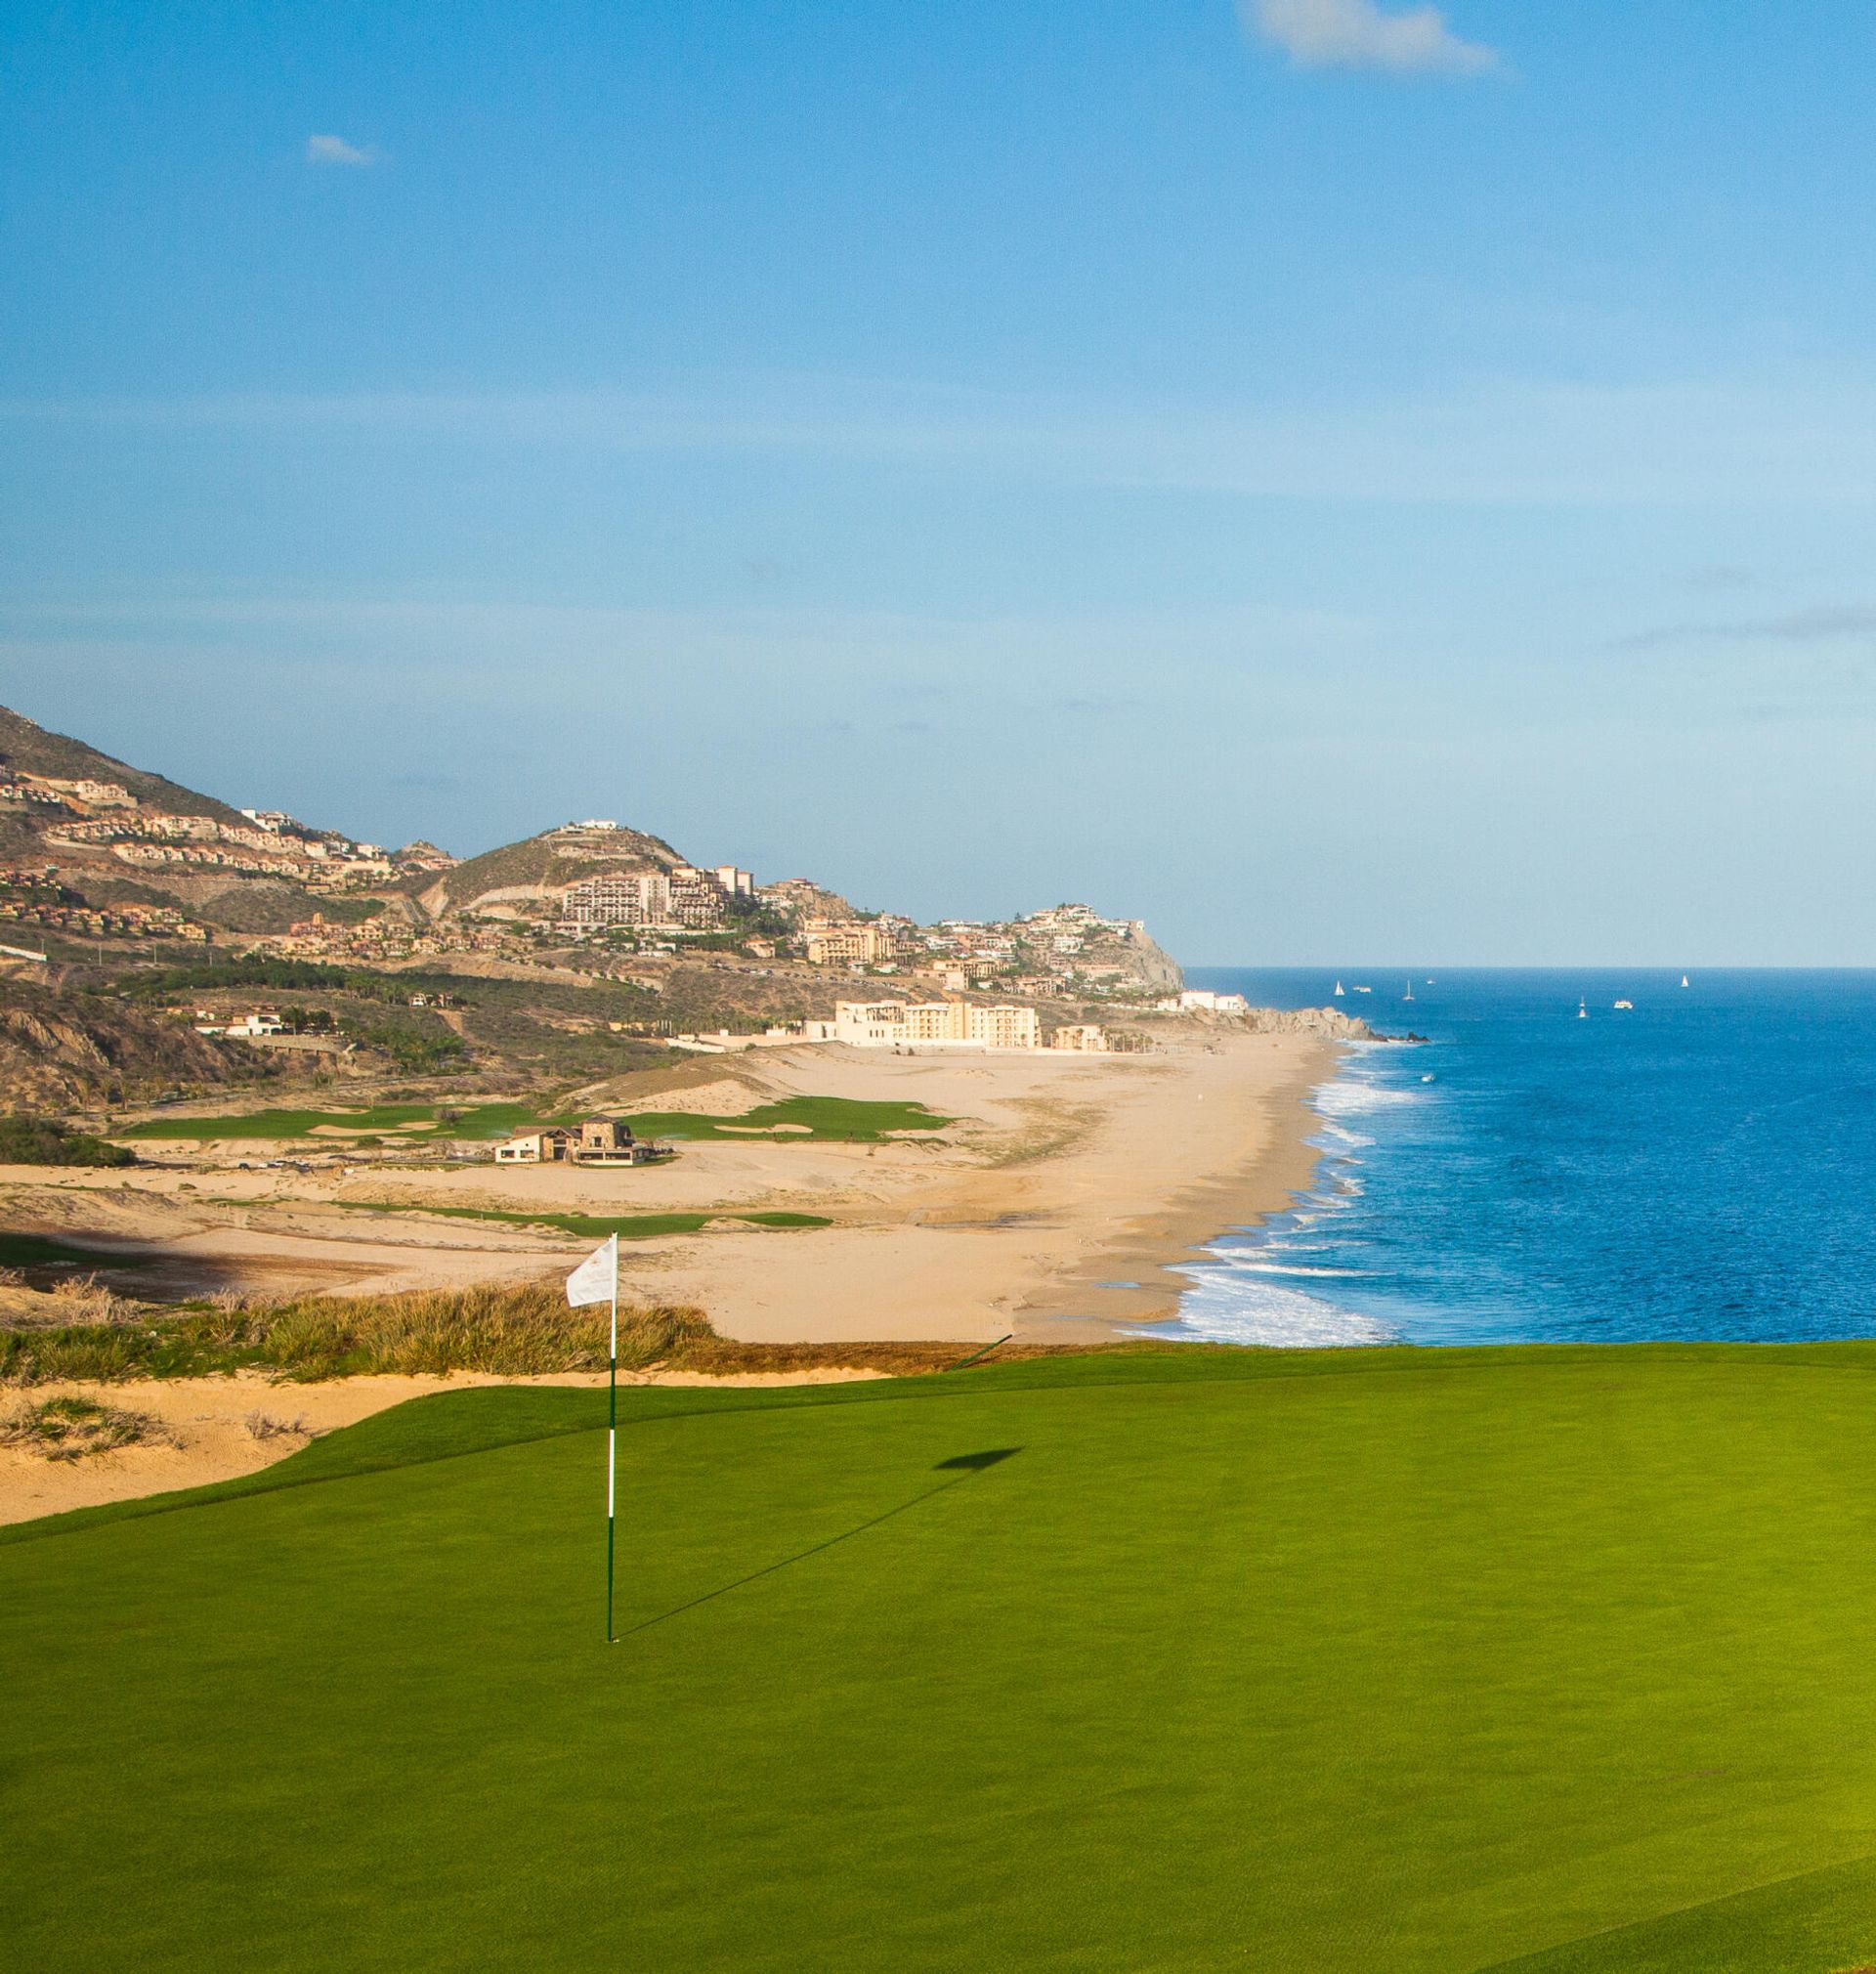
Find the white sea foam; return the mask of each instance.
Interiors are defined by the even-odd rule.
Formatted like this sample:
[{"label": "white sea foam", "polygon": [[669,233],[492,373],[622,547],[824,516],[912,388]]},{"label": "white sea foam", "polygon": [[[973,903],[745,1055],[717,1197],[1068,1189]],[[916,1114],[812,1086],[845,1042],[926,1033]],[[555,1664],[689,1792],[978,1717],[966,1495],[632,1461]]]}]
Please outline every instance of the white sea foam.
[{"label": "white sea foam", "polygon": [[[1393,1342],[1395,1333],[1383,1321],[1338,1306],[1299,1284],[1362,1278],[1366,1270],[1326,1265],[1338,1235],[1332,1223],[1359,1204],[1367,1186],[1360,1169],[1377,1140],[1355,1123],[1427,1102],[1432,1094],[1418,1084],[1406,1088],[1386,1079],[1398,1062],[1398,1051],[1377,1045],[1352,1049],[1336,1077],[1314,1090],[1309,1099],[1321,1122],[1315,1141],[1325,1156],[1320,1181],[1259,1242],[1212,1248],[1207,1261],[1184,1269],[1190,1285],[1181,1298],[1180,1320],[1170,1333],[1212,1341],[1273,1348],[1349,1348]],[[1165,1328],[1139,1334],[1167,1335]]]},{"label": "white sea foam", "polygon": [[1276,1259],[1245,1260],[1234,1256],[1223,1258],[1225,1265],[1235,1273],[1325,1278],[1360,1278],[1366,1270],[1335,1267],[1317,1267]]},{"label": "white sea foam", "polygon": [[1342,1125],[1326,1121],[1317,1142],[1326,1150],[1358,1150],[1374,1146],[1377,1139],[1364,1134],[1352,1131]]},{"label": "white sea foam", "polygon": [[1424,1087],[1398,1088],[1362,1076],[1348,1074],[1316,1088],[1310,1100],[1318,1113],[1333,1121],[1417,1103],[1423,1099]]},{"label": "white sea foam", "polygon": [[[1386,1326],[1351,1311],[1342,1310],[1310,1294],[1265,1282],[1250,1283],[1239,1277],[1226,1285],[1216,1284],[1196,1268],[1194,1286],[1184,1298],[1177,1333],[1209,1341],[1277,1348],[1351,1348],[1392,1341]],[[1164,1328],[1137,1334],[1166,1335]]]}]

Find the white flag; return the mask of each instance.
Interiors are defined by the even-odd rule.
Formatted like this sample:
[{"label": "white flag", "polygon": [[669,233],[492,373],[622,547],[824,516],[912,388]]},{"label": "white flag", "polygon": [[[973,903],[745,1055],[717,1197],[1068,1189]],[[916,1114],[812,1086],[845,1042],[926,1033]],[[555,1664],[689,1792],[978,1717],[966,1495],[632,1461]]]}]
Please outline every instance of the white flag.
[{"label": "white flag", "polygon": [[611,1301],[616,1293],[618,1238],[615,1234],[567,1277],[566,1292],[570,1306],[576,1307]]}]

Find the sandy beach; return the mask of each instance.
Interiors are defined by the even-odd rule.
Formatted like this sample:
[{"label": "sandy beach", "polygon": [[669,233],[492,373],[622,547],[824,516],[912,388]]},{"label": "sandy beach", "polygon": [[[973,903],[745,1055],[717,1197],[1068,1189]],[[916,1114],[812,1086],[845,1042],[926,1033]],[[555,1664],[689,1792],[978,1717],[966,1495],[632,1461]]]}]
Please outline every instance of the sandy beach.
[{"label": "sandy beach", "polygon": [[[723,1335],[750,1342],[1100,1343],[1176,1313],[1183,1262],[1221,1232],[1285,1206],[1313,1169],[1306,1094],[1330,1073],[1334,1046],[1308,1034],[1256,1035],[1207,1027],[1144,1056],[894,1054],[828,1049],[762,1051],[659,1089],[657,1105],[727,1117],[789,1094],[917,1101],[955,1122],[925,1139],[866,1142],[689,1141],[669,1164],[614,1171],[473,1166],[336,1175],[231,1169],[266,1148],[224,1146],[180,1169],[103,1172],[0,1171],[0,1200],[8,1226],[63,1237],[138,1266],[100,1270],[118,1292],[369,1293],[555,1276],[591,1246],[550,1229],[439,1217],[425,1208],[623,1214],[794,1212],[826,1217],[825,1228],[775,1230],[721,1222],[699,1233],[621,1242],[622,1285],[628,1299],[701,1307]],[[322,1385],[277,1385],[250,1375],[96,1389],[86,1395],[157,1417],[164,1441],[62,1463],[0,1448],[0,1522],[226,1478],[281,1458],[310,1437],[421,1393],[481,1379],[362,1378]],[[629,1106],[645,1094],[622,1087],[603,1095]]]},{"label": "sandy beach", "polygon": [[[1172,1313],[1181,1285],[1175,1265],[1221,1231],[1283,1206],[1312,1169],[1304,1095],[1328,1074],[1332,1047],[1311,1035],[1249,1035],[1215,1027],[1139,1056],[897,1054],[837,1049],[781,1050],[733,1058],[655,1102],[725,1117],[791,1094],[916,1101],[956,1122],[932,1138],[870,1143],[689,1141],[669,1164],[612,1171],[469,1164],[435,1170],[360,1169],[346,1176],[228,1169],[269,1148],[220,1146],[221,1169],[60,1174],[21,1167],[0,1171],[7,1224],[64,1237],[141,1265],[118,1279],[121,1290],[378,1293],[548,1274],[583,1245],[552,1230],[427,1214],[426,1207],[608,1215],[786,1211],[828,1217],[826,1229],[778,1231],[720,1222],[702,1232],[622,1243],[625,1288],[640,1299],[697,1305],[725,1335],[752,1341],[984,1340],[1007,1334],[1094,1339]],[[616,1105],[648,1100],[624,1086],[604,1094]]]}]

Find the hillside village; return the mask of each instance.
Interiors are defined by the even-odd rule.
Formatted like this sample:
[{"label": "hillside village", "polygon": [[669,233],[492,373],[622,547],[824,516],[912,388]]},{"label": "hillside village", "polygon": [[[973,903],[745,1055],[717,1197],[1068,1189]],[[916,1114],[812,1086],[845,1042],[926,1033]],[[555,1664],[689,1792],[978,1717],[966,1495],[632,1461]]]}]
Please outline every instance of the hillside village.
[{"label": "hillside village", "polygon": [[[1140,1024],[1200,1007],[1141,921],[1065,902],[1003,921],[940,920],[858,908],[831,886],[803,877],[769,879],[736,862],[694,862],[666,840],[607,817],[576,820],[465,860],[421,839],[394,849],[257,804],[240,808],[126,764],[0,708],[0,1099],[115,1104],[247,1080],[352,1081],[414,1076],[465,1090],[617,1072],[663,1058],[820,1041],[863,1049],[1116,1051],[1152,1046]],[[99,1019],[102,997],[118,1008],[108,1025]]]},{"label": "hillside village", "polygon": [[[1149,939],[1143,923],[1068,903],[999,923],[954,920],[926,926],[902,914],[860,912],[832,891],[800,878],[763,883],[736,864],[697,867],[661,839],[606,819],[570,823],[462,863],[427,841],[393,850],[265,808],[232,808],[143,775],[0,710],[0,845],[13,854],[0,868],[0,920],[21,930],[126,941],[178,940],[300,960],[386,965],[481,952],[527,962],[551,955],[599,971],[618,959],[713,953],[852,973],[927,973],[946,990],[1126,999],[1178,984],[1176,967]],[[61,775],[28,765],[35,755],[64,751],[89,757],[93,772]]]}]

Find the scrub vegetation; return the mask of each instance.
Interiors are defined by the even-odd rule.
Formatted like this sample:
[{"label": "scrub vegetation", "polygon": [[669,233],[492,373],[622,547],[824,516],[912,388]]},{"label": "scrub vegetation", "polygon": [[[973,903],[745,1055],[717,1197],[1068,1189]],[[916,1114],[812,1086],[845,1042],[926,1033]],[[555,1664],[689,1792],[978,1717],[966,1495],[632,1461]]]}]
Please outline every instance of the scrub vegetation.
[{"label": "scrub vegetation", "polygon": [[114,1168],[136,1164],[135,1153],[92,1134],[72,1130],[56,1120],[20,1115],[0,1116],[0,1164],[18,1164]]},{"label": "scrub vegetation", "polygon": [[[377,1373],[429,1374],[468,1371],[520,1376],[605,1368],[610,1312],[604,1308],[569,1309],[557,1282],[344,1298],[309,1296],[271,1304],[206,1308],[108,1323],[0,1331],[0,1380],[23,1384],[70,1380],[118,1381],[147,1377],[171,1378],[256,1369],[304,1380]],[[716,1341],[708,1322],[695,1309],[620,1304],[619,1363],[629,1369],[671,1358]]]},{"label": "scrub vegetation", "polygon": [[145,1414],[100,1402],[78,1395],[61,1395],[21,1407],[0,1420],[0,1445],[16,1447],[55,1461],[70,1461],[131,1445],[164,1440],[169,1437],[159,1422]]}]

